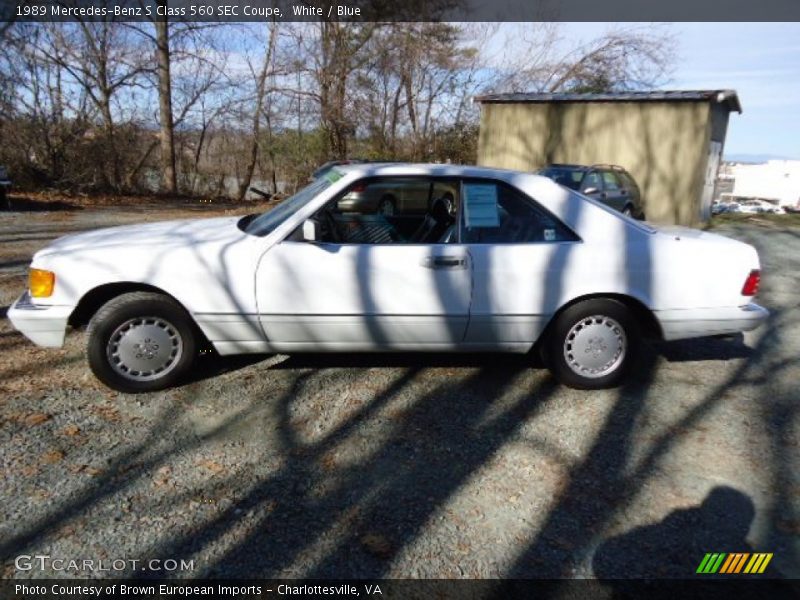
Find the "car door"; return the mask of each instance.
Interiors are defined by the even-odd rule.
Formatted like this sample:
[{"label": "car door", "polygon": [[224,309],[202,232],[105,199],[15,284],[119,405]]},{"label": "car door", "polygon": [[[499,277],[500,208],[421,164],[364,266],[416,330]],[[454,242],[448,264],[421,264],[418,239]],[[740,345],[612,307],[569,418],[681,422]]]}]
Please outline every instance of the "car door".
[{"label": "car door", "polygon": [[[337,233],[315,242],[302,241],[294,234],[268,250],[260,261],[256,277],[259,318],[272,348],[278,351],[369,350],[425,350],[452,349],[462,342],[467,325],[472,284],[469,254],[464,246],[429,240],[424,243],[414,243],[390,230],[394,219],[405,218],[350,214],[347,219],[365,221],[351,229],[361,233],[384,227],[382,235],[352,237],[371,241],[353,242]],[[431,186],[428,178],[409,178],[401,182],[395,177],[392,185]],[[382,182],[378,179],[366,184],[380,186]],[[327,217],[320,211],[319,219]]]},{"label": "car door", "polygon": [[622,211],[625,206],[628,202],[627,191],[614,171],[604,170],[601,173],[604,185],[604,191],[601,200],[609,206],[617,210]]},{"label": "car door", "polygon": [[[473,294],[465,343],[494,349],[525,350],[536,340],[560,304],[564,272],[569,252],[580,239],[554,216],[521,191],[500,182],[468,180],[463,183],[460,238],[469,250],[473,266]],[[480,203],[479,211],[472,210],[475,203]]]},{"label": "car door", "polygon": [[581,193],[601,202],[605,194],[604,193],[603,181],[600,172],[594,170],[589,170],[584,177],[580,187]]},{"label": "car door", "polygon": [[631,205],[637,208],[641,208],[641,191],[636,182],[630,174],[626,172],[621,172],[617,174],[623,184],[623,188],[627,193],[628,199]]}]

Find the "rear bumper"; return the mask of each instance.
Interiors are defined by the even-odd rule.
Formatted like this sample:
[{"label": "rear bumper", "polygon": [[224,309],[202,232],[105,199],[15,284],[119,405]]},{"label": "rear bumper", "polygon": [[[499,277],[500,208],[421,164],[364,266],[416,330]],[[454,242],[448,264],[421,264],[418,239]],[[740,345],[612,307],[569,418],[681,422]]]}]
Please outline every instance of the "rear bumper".
[{"label": "rear bumper", "polygon": [[753,330],[760,326],[769,317],[769,311],[757,304],[751,303],[746,305],[734,307],[691,309],[656,311],[655,313],[661,325],[664,339],[668,341],[687,338],[736,333]]},{"label": "rear bumper", "polygon": [[35,344],[46,347],[59,347],[63,346],[66,331],[69,317],[73,310],[72,306],[54,306],[38,305],[33,303],[27,291],[9,308],[7,315],[13,326]]}]

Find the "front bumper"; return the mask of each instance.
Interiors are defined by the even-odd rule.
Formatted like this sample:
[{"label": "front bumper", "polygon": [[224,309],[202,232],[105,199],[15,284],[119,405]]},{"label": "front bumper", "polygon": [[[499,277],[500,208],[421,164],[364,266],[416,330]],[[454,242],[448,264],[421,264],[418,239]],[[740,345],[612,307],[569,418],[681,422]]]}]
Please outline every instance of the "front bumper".
[{"label": "front bumper", "polygon": [[44,347],[63,347],[69,317],[75,307],[69,306],[47,306],[33,303],[29,293],[25,292],[9,309],[7,315],[14,327],[34,343]]},{"label": "front bumper", "polygon": [[730,334],[753,330],[760,326],[769,316],[768,310],[755,303],[750,303],[746,305],[735,307],[710,308],[656,311],[656,315],[661,325],[664,339],[668,341],[696,337]]}]

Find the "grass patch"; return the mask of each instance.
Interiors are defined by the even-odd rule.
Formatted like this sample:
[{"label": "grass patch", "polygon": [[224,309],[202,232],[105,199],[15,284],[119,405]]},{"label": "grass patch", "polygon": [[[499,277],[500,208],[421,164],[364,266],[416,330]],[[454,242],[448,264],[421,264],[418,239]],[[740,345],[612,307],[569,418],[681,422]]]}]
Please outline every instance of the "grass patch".
[{"label": "grass patch", "polygon": [[794,213],[782,215],[770,214],[723,213],[723,214],[712,216],[711,220],[706,224],[705,229],[712,229],[718,226],[731,224],[740,225],[746,224],[769,228],[800,228],[800,213]]}]

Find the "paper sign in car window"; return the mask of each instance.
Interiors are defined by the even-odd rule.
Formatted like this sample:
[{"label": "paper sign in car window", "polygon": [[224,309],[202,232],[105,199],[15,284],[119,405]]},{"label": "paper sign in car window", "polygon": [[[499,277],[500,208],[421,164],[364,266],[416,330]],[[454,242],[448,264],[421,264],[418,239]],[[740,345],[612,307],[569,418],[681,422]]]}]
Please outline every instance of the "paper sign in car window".
[{"label": "paper sign in car window", "polygon": [[489,228],[500,227],[499,219],[497,186],[493,184],[467,184],[464,186],[465,198],[465,220],[467,228]]},{"label": "paper sign in car window", "polygon": [[326,178],[330,183],[334,183],[339,180],[343,176],[341,172],[333,168],[326,174]]}]

